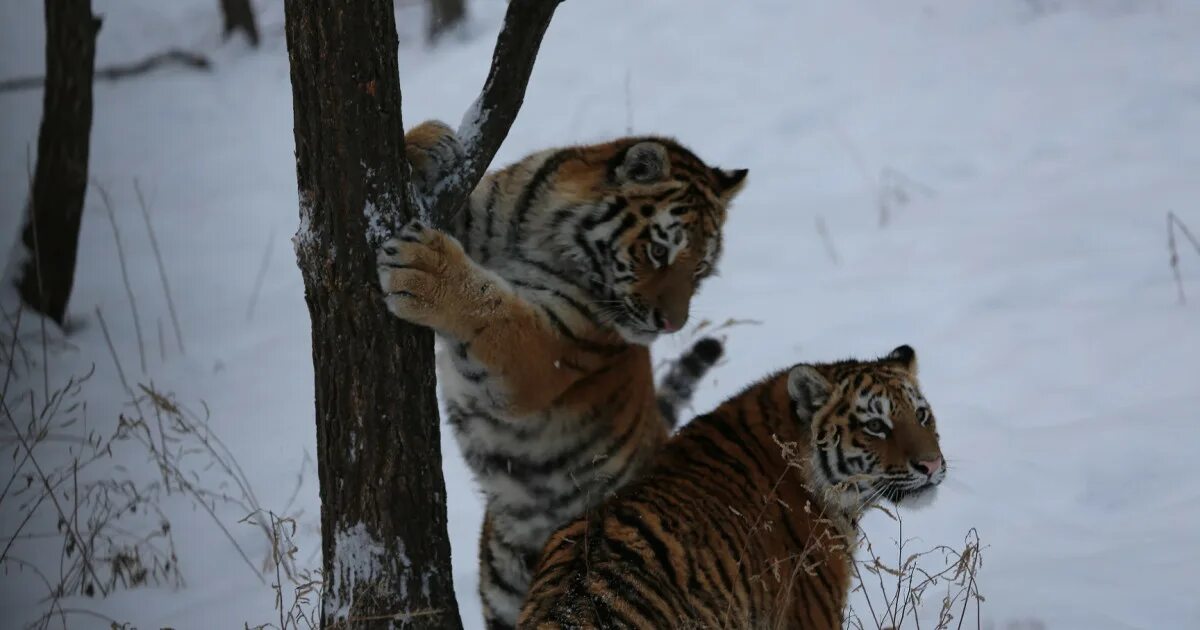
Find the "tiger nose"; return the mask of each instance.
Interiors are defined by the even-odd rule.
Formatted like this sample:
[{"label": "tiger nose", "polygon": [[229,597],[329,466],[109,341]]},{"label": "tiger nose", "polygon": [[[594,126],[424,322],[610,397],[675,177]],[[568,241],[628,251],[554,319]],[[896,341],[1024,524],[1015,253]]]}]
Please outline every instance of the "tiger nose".
[{"label": "tiger nose", "polygon": [[931,477],[939,471],[943,465],[942,457],[938,456],[931,459],[922,461],[920,460],[913,460],[913,467]]},{"label": "tiger nose", "polygon": [[673,333],[681,329],[688,317],[686,312],[681,315],[677,314],[673,316],[665,310],[658,311],[658,319],[660,324],[660,328],[665,332],[669,333]]}]

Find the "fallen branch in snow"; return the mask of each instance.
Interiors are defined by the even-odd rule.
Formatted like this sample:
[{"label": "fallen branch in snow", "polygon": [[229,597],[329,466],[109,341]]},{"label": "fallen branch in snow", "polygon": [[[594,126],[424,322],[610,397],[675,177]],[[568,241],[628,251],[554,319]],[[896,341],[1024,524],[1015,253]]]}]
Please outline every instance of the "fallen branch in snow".
[{"label": "fallen branch in snow", "polygon": [[526,89],[542,39],[560,0],[512,0],[509,4],[501,32],[498,37],[491,66],[480,95],[464,115],[458,133],[465,155],[439,183],[430,194],[429,209],[436,225],[447,225],[462,207],[481,178],[507,135],[523,102]]},{"label": "fallen branch in snow", "polygon": [[[204,71],[211,70],[211,62],[204,55],[179,49],[170,49],[166,51],[153,54],[139,61],[125,64],[118,64],[96,69],[93,78],[113,81],[144,74],[159,67],[173,65]],[[21,77],[0,81],[0,92],[38,88],[44,85],[46,79],[43,75],[32,77]]]},{"label": "fallen branch in snow", "polygon": [[1181,305],[1186,303],[1186,299],[1181,271],[1180,272],[1178,251],[1175,234],[1176,228],[1189,240],[1200,256],[1200,242],[1176,214],[1170,210],[1167,214],[1168,250],[1170,256],[1169,263],[1177,285],[1179,296],[1179,301]]}]

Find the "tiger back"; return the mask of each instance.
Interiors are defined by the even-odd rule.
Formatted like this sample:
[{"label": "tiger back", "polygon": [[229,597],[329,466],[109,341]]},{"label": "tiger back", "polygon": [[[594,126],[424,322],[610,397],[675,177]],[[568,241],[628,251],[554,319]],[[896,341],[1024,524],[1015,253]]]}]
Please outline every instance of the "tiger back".
[{"label": "tiger back", "polygon": [[[657,395],[648,345],[660,334],[678,331],[688,320],[692,296],[720,259],[726,208],[744,182],[746,172],[712,168],[672,139],[639,136],[601,144],[545,150],[485,176],[445,233],[413,223],[380,249],[379,277],[390,310],[401,318],[432,327],[444,343],[438,367],[448,420],[465,459],[485,493],[486,513],[480,541],[480,588],[485,619],[490,628],[513,627],[540,550],[552,532],[635,477],[665,440],[676,409],[687,402],[693,384],[720,355],[720,345],[700,344],[687,356],[690,364]],[[462,152],[451,131],[439,123],[424,123],[406,135],[408,157],[419,185],[434,186]]]},{"label": "tiger back", "polygon": [[795,366],[747,389],[709,414],[696,418],[668,442],[646,475],[550,537],[520,617],[520,628],[761,628],[840,629],[849,586],[860,511],[882,498],[906,506],[930,500],[945,474],[934,418],[917,385],[915,352],[903,345],[881,360]]}]

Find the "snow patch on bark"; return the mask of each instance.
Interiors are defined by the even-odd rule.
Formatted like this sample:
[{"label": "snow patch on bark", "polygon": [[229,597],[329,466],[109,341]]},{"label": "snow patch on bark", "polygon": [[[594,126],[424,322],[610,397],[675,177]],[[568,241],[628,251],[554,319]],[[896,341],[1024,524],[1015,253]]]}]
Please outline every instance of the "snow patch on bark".
[{"label": "snow patch on bark", "polygon": [[[376,197],[367,199],[364,204],[363,213],[366,223],[365,237],[371,246],[377,246],[391,236],[395,227],[394,219],[400,215],[400,211],[404,206],[403,199],[399,198],[392,190],[386,188]],[[376,180],[376,171],[364,163],[359,162],[364,172],[364,177],[367,191],[372,190],[371,182]]]},{"label": "snow patch on bark", "polygon": [[[303,250],[311,249],[317,244],[317,239],[312,229],[312,219],[314,211],[314,205],[311,194],[307,191],[301,190],[299,194],[299,224],[296,232],[292,239],[293,246],[296,254],[300,256]],[[329,254],[333,256],[333,250]]]},{"label": "snow patch on bark", "polygon": [[390,236],[392,231],[388,223],[384,218],[383,214],[378,206],[373,202],[369,200],[364,205],[363,213],[366,220],[366,237],[368,242],[374,245],[382,243]]},{"label": "snow patch on bark", "polygon": [[[332,618],[345,619],[353,614],[356,596],[370,595],[377,586],[376,582],[384,571],[384,564],[390,556],[396,558],[405,572],[412,566],[401,542],[397,541],[398,549],[394,557],[389,555],[384,545],[373,536],[364,523],[360,523],[337,532],[334,536],[334,551],[333,572],[325,592],[325,605],[327,610],[333,611]],[[407,595],[403,588],[399,598],[404,599]]]},{"label": "snow patch on bark", "polygon": [[488,88],[486,86],[480,95],[465,112],[457,132],[458,140],[468,156],[474,154],[480,142],[482,135],[482,128],[490,116],[491,110],[483,107],[483,94],[488,92]]}]

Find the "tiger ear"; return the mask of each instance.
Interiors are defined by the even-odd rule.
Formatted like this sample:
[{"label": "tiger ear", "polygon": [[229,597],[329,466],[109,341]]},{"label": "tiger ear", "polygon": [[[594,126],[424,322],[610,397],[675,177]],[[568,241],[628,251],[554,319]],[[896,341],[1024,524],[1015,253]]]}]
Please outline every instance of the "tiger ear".
[{"label": "tiger ear", "polygon": [[721,199],[722,203],[727,204],[738,194],[743,187],[748,174],[748,169],[741,169],[729,170],[718,168],[712,168],[711,170],[717,181],[717,196]]},{"label": "tiger ear", "polygon": [[910,345],[901,345],[894,349],[883,360],[897,364],[912,376],[916,376],[918,364],[915,351]]},{"label": "tiger ear", "polygon": [[627,148],[620,165],[616,169],[617,180],[621,182],[650,183],[660,181],[669,175],[670,167],[669,157],[666,147],[658,142],[650,141],[644,141]]},{"label": "tiger ear", "polygon": [[828,399],[831,388],[830,383],[812,366],[800,364],[794,367],[789,371],[787,386],[790,397],[797,403],[797,407],[811,413],[823,406]]}]

